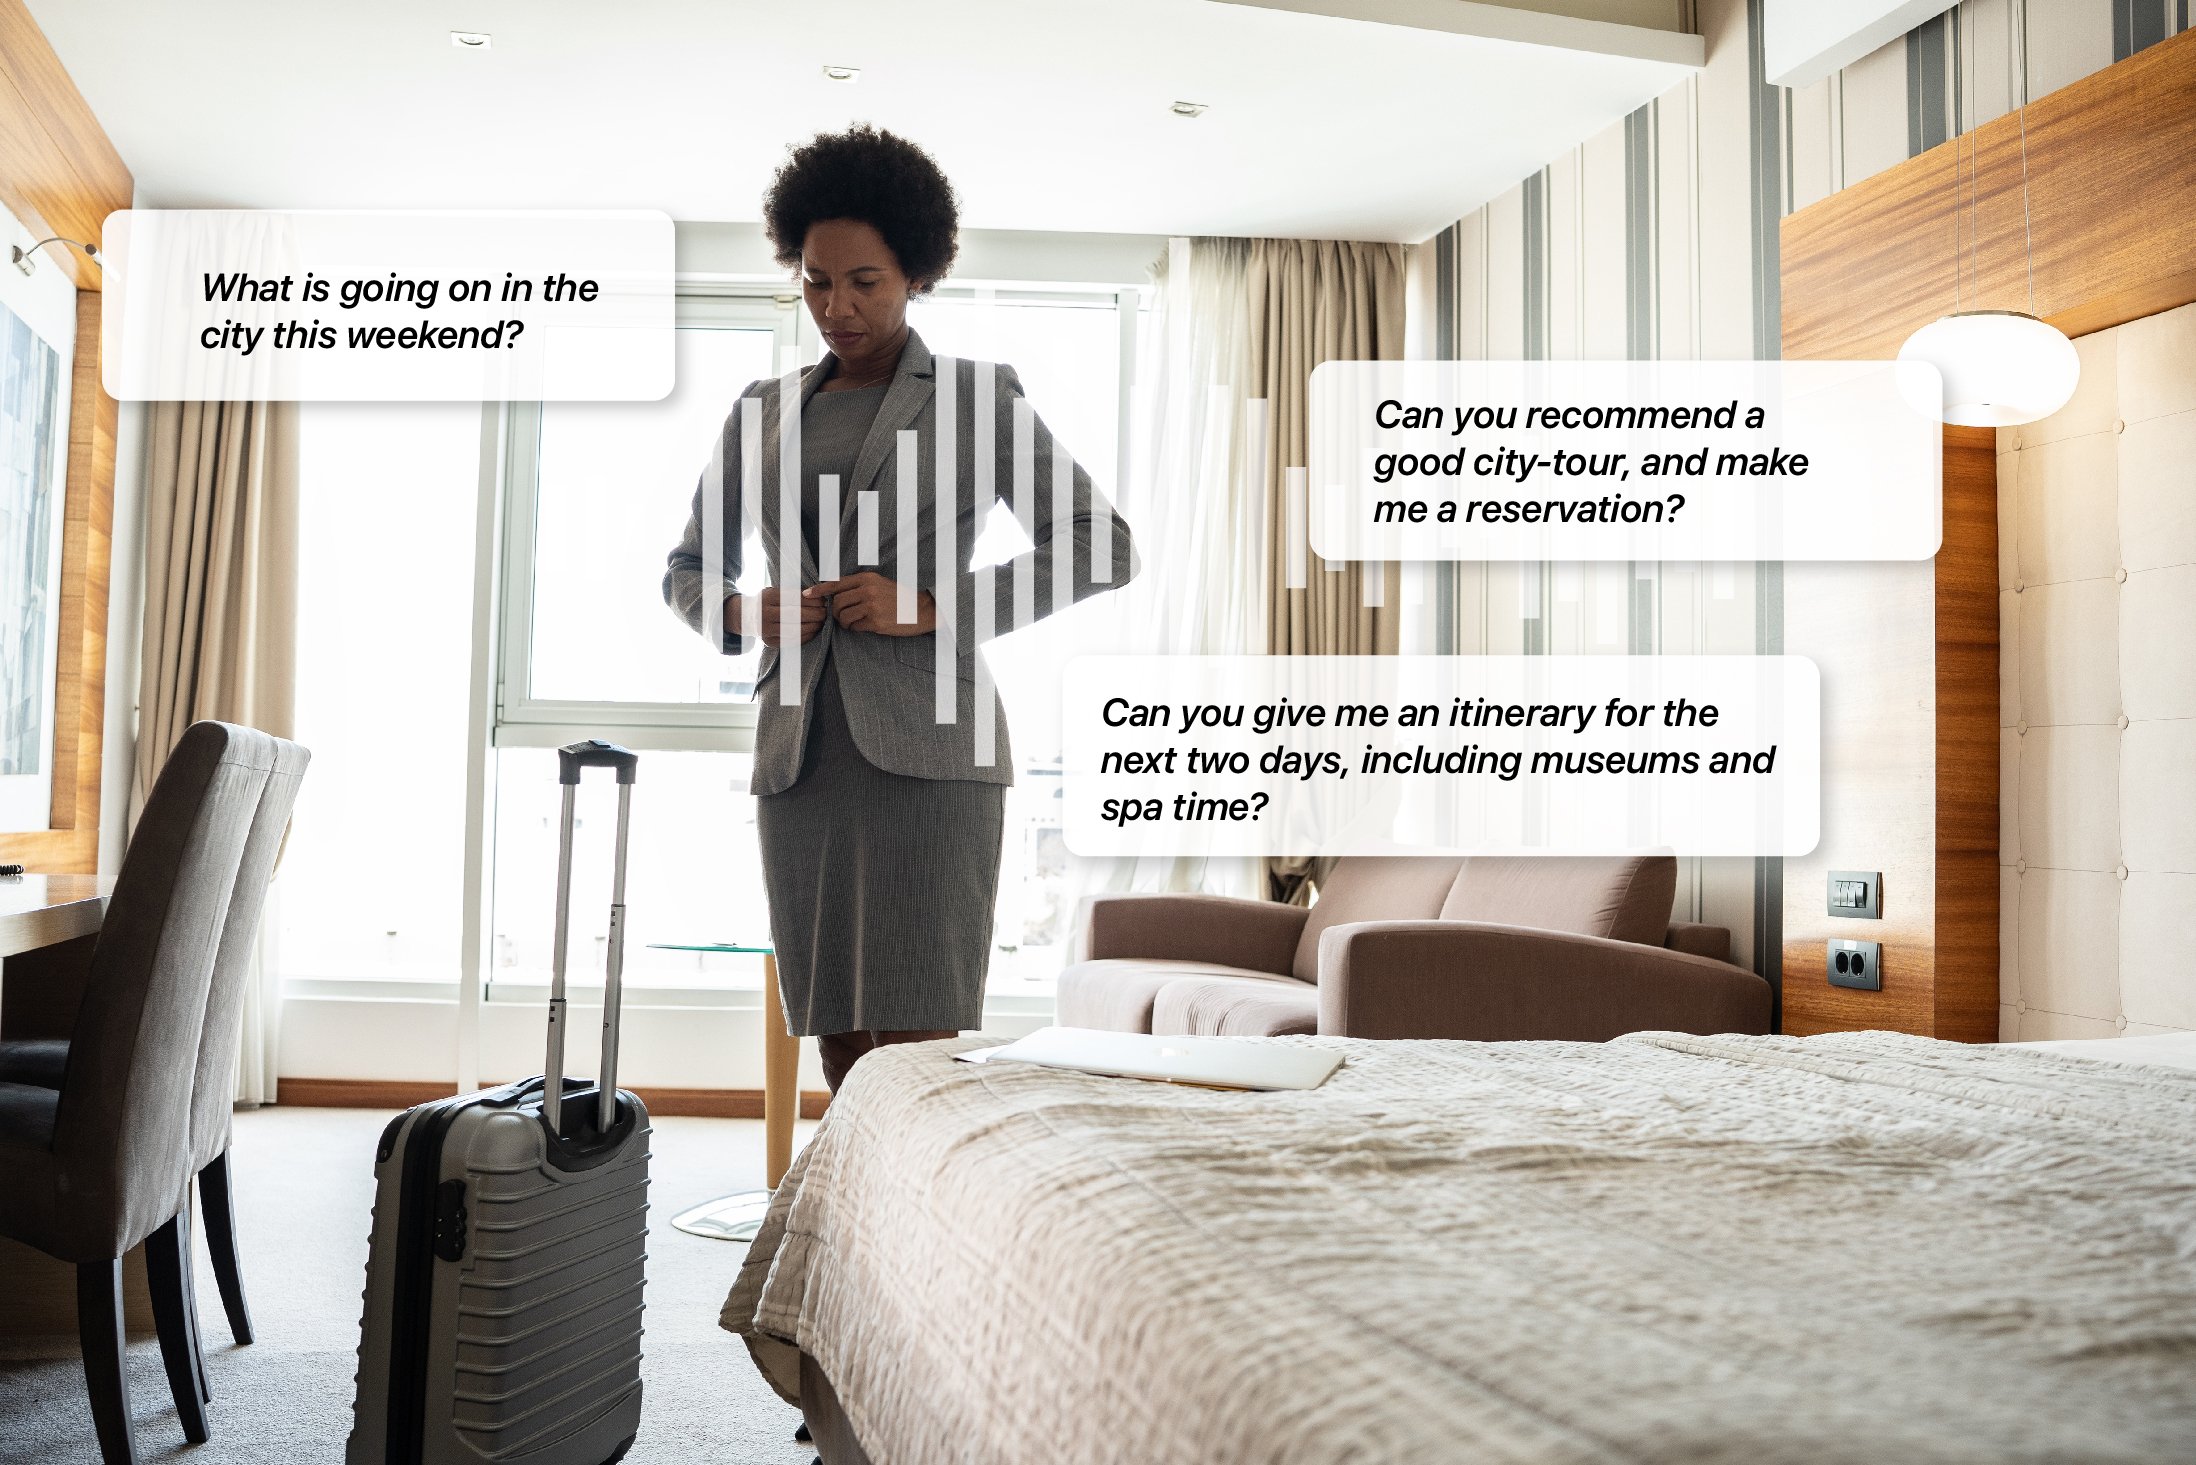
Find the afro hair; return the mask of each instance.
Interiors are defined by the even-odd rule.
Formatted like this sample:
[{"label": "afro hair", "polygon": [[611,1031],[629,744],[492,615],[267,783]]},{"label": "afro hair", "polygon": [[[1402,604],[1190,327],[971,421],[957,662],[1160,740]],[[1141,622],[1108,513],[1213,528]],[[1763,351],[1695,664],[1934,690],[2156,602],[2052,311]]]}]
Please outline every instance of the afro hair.
[{"label": "afro hair", "polygon": [[860,122],[842,132],[819,134],[806,144],[791,148],[763,200],[764,225],[779,266],[797,271],[807,231],[817,221],[842,218],[863,221],[878,231],[919,293],[926,292],[948,273],[957,255],[958,199],[949,181],[930,155],[908,139]]}]

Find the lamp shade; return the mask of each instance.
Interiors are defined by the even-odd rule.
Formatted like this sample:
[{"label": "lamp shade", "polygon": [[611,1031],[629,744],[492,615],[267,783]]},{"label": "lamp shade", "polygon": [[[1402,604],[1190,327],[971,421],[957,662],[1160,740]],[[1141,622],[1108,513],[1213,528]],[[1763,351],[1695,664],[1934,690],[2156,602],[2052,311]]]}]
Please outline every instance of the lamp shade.
[{"label": "lamp shade", "polygon": [[[2052,415],[2069,401],[2079,380],[2079,358],[2071,341],[2055,328],[2027,314],[2009,311],[1978,311],[1947,315],[1916,331],[1899,350],[1900,361],[1924,361],[1936,366],[1943,380],[1942,419],[1948,424],[1997,427],[2025,424]],[[1931,411],[1936,404],[1915,401],[1916,410]]]}]

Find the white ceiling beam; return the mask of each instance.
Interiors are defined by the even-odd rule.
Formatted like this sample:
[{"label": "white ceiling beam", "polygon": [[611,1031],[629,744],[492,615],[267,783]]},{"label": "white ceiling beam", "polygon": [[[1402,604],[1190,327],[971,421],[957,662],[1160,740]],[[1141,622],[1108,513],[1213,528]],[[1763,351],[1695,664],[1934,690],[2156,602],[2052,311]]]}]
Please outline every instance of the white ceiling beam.
[{"label": "white ceiling beam", "polygon": [[1850,0],[1833,6],[1817,0],[1764,0],[1764,71],[1771,84],[1794,88],[1809,85],[1862,58],[1951,7],[1956,0]]},{"label": "white ceiling beam", "polygon": [[[1703,38],[1676,28],[1676,7],[1653,0],[1630,4],[1625,0],[1545,0],[1517,4],[1485,3],[1481,0],[1211,0],[1215,3],[1317,16],[1699,68],[1706,62]],[[1627,16],[1626,21],[1607,19],[1612,15]]]}]

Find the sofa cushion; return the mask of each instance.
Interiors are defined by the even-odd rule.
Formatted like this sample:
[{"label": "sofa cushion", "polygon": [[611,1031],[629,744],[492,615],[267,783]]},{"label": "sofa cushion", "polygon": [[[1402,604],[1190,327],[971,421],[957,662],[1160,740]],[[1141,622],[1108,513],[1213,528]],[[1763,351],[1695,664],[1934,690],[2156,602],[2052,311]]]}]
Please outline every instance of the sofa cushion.
[{"label": "sofa cushion", "polygon": [[1318,986],[1288,978],[1247,979],[1240,977],[1202,976],[1177,979],[1162,987],[1154,1000],[1151,1031],[1156,1034],[1210,1036],[1275,1036],[1318,1032]]},{"label": "sofa cushion", "polygon": [[1153,1032],[1154,1000],[1163,987],[1182,979],[1204,977],[1292,983],[1291,979],[1270,973],[1212,963],[1165,959],[1112,958],[1084,961],[1069,966],[1059,977],[1056,996],[1056,1020],[1060,1025],[1142,1033]]},{"label": "sofa cushion", "polygon": [[1318,980],[1319,935],[1330,926],[1372,920],[1428,920],[1439,914],[1463,860],[1451,857],[1408,857],[1362,856],[1339,859],[1321,886],[1297,946],[1292,967],[1294,978],[1307,983]]},{"label": "sofa cushion", "polygon": [[1661,946],[1668,928],[1675,893],[1676,865],[1671,855],[1605,857],[1475,857],[1466,859],[1439,911],[1439,918],[1535,928]]}]

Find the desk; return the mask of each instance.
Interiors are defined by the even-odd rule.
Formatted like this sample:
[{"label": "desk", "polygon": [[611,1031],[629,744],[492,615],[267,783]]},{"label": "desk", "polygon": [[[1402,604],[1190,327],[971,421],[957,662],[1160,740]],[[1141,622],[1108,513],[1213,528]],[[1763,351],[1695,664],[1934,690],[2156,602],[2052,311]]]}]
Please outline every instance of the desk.
[{"label": "desk", "polygon": [[769,942],[651,943],[651,948],[721,954],[758,954],[763,960],[764,1119],[766,1142],[766,1190],[735,1193],[697,1206],[673,1218],[673,1225],[690,1233],[717,1239],[749,1241],[757,1234],[771,1197],[790,1165],[795,1122],[798,1112],[797,1071],[800,1040],[788,1033],[783,1011],[773,945]]},{"label": "desk", "polygon": [[93,944],[103,922],[107,893],[97,877],[77,875],[0,876],[0,958],[5,964],[5,996],[0,998],[0,1038],[67,1036],[73,1027]]},{"label": "desk", "polygon": [[[0,878],[0,958],[5,958],[13,985],[12,1000],[0,1000],[8,1017],[46,1028],[73,1015],[76,996],[72,985],[64,1011],[49,1011],[41,999],[46,993],[45,972],[81,963],[84,952],[47,951],[97,934],[102,924],[106,899],[100,880],[90,875],[30,875]],[[14,1241],[0,1241],[0,1339],[74,1333],[76,1321],[73,1267]],[[132,1333],[151,1330],[151,1316],[140,1249],[133,1249],[125,1263],[125,1306]]]},{"label": "desk", "polygon": [[30,875],[0,878],[0,957],[14,955],[98,932],[103,918],[105,899],[96,877],[85,875]]}]

